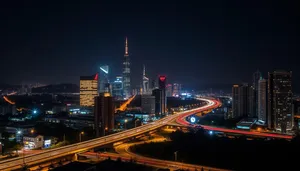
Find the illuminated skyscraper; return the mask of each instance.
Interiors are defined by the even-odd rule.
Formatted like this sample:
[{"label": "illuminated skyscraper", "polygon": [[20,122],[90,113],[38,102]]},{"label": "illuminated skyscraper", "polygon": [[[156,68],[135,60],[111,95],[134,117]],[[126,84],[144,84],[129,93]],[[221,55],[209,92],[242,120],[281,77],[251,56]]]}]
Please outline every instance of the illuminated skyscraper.
[{"label": "illuminated skyscraper", "polygon": [[115,81],[111,83],[112,85],[112,95],[115,99],[119,100],[123,99],[123,78],[119,76],[117,76]]},{"label": "illuminated skyscraper", "polygon": [[143,94],[145,94],[149,93],[149,79],[150,78],[146,77],[145,65],[143,65],[143,78],[142,76],[143,82]]},{"label": "illuminated skyscraper", "polygon": [[292,72],[282,71],[275,71],[268,74],[268,126],[270,129],[274,129],[280,131],[284,133],[288,130],[291,130],[293,126],[293,117],[292,94]]},{"label": "illuminated skyscraper", "polygon": [[103,66],[100,66],[99,79],[99,93],[110,92],[109,77],[109,66],[107,65]]},{"label": "illuminated skyscraper", "polygon": [[267,80],[263,79],[260,79],[258,83],[258,119],[265,122],[266,124],[267,120],[267,107],[268,109],[267,101],[268,103],[267,96]]},{"label": "illuminated skyscraper", "polygon": [[131,95],[131,89],[130,72],[130,62],[128,50],[128,43],[127,38],[126,36],[125,45],[125,51],[123,65],[123,84],[124,96],[125,98],[129,98]]},{"label": "illuminated skyscraper", "polygon": [[98,96],[98,73],[92,76],[81,76],[80,79],[80,106],[83,106],[90,107],[94,106],[94,97]]}]

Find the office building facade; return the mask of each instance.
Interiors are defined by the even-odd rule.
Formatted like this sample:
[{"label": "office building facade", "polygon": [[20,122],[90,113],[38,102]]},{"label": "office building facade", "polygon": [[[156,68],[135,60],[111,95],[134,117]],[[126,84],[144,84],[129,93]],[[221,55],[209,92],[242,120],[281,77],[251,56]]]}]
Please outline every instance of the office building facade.
[{"label": "office building facade", "polygon": [[113,129],[114,129],[114,117],[115,109],[114,104],[113,97],[111,96],[107,93],[103,93],[96,97],[95,96],[94,119],[94,123],[97,137],[106,135],[107,133]]},{"label": "office building facade", "polygon": [[258,120],[263,121],[265,123],[267,123],[267,111],[268,107],[267,102],[268,102],[267,95],[267,86],[268,88],[267,80],[265,79],[260,79],[258,85],[258,116]]},{"label": "office building facade", "polygon": [[95,106],[94,105],[94,97],[98,96],[98,74],[96,74],[92,76],[81,76],[80,79],[80,106],[91,107]]},{"label": "office building facade", "polygon": [[123,80],[122,82],[123,78],[121,76],[117,76],[115,80],[113,80],[115,81],[111,83],[112,87],[112,95],[116,100],[120,100],[123,99]]},{"label": "office building facade", "polygon": [[147,95],[142,95],[141,98],[141,104],[142,112],[144,113],[151,114],[155,114],[155,96]]},{"label": "office building facade", "polygon": [[280,131],[283,133],[287,132],[287,131],[292,129],[294,123],[293,122],[293,116],[292,93],[292,72],[284,71],[275,71],[268,74],[268,127],[275,130]]}]

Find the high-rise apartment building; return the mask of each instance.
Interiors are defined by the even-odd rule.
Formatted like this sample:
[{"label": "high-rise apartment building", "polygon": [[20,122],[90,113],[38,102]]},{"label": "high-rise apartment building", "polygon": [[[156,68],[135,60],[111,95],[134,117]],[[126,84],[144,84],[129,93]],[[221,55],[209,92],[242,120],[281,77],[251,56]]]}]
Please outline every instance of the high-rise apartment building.
[{"label": "high-rise apartment building", "polygon": [[113,129],[114,129],[114,115],[115,109],[113,99],[113,97],[108,94],[110,93],[101,93],[100,95],[94,98],[95,102],[94,113],[94,123],[97,137],[107,135],[105,134]]},{"label": "high-rise apartment building", "polygon": [[90,76],[81,76],[80,79],[80,106],[90,107],[94,106],[94,97],[98,96],[98,72],[97,74]]},{"label": "high-rise apartment building", "polygon": [[240,117],[239,108],[239,85],[233,85],[232,90],[232,118],[236,118]]},{"label": "high-rise apartment building", "polygon": [[241,85],[233,85],[232,92],[233,101],[232,106],[232,113],[233,111],[232,117],[236,118],[241,117],[254,117],[254,92],[253,87],[248,85],[249,84],[243,84]]},{"label": "high-rise apartment building", "polygon": [[270,72],[268,75],[268,127],[275,130],[280,131],[284,133],[288,130],[291,130],[293,126],[293,117],[292,94],[292,72],[284,71],[273,71],[275,72]]},{"label": "high-rise apartment building", "polygon": [[258,98],[259,96],[258,91],[259,81],[262,77],[262,75],[260,71],[256,71],[253,75],[253,83],[254,99],[254,113],[253,113],[255,117],[258,115]]},{"label": "high-rise apartment building", "polygon": [[130,62],[128,50],[128,43],[127,38],[126,36],[125,45],[125,51],[123,65],[123,86],[124,96],[125,98],[129,98],[131,95],[131,81],[130,74],[131,76],[130,66]]},{"label": "high-rise apartment building", "polygon": [[267,91],[268,84],[266,79],[260,79],[258,83],[258,120],[263,121],[265,123],[267,123],[267,111],[268,107],[267,102],[268,102],[267,95],[268,94]]}]

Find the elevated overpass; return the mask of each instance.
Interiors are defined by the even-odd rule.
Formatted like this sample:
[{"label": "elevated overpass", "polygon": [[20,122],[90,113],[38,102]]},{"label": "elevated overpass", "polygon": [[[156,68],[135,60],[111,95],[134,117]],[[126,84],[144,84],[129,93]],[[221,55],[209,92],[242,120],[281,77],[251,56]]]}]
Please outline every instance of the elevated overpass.
[{"label": "elevated overpass", "polygon": [[116,142],[148,132],[159,128],[166,125],[171,122],[177,119],[178,117],[191,115],[195,113],[214,108],[218,107],[215,101],[207,99],[202,98],[198,100],[206,101],[207,104],[201,107],[182,112],[172,115],[167,116],[161,119],[142,126],[124,131],[110,135],[74,144],[54,149],[44,150],[42,152],[25,156],[23,157],[19,157],[2,161],[0,161],[0,170],[2,171],[18,169],[22,167],[26,162],[26,165],[32,165],[47,161],[61,157],[74,154],[81,152],[101,146]]}]

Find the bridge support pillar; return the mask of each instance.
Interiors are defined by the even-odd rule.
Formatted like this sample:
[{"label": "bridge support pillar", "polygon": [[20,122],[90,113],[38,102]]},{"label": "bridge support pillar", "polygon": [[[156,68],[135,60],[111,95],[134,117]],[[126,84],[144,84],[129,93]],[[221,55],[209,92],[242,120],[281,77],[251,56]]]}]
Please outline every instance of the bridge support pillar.
[{"label": "bridge support pillar", "polygon": [[72,160],[74,161],[78,161],[78,156],[76,152],[73,156]]}]

